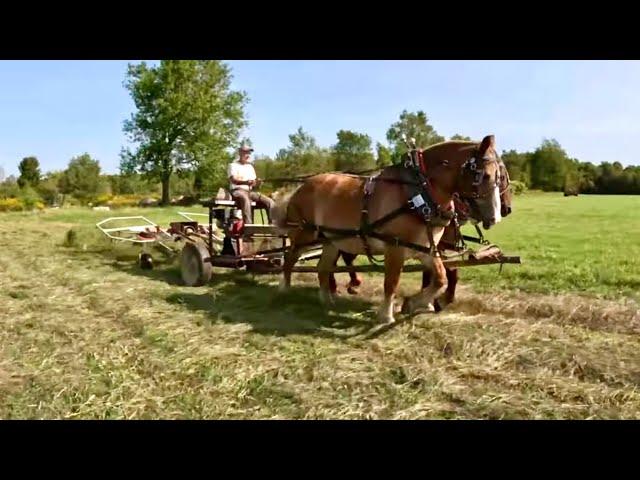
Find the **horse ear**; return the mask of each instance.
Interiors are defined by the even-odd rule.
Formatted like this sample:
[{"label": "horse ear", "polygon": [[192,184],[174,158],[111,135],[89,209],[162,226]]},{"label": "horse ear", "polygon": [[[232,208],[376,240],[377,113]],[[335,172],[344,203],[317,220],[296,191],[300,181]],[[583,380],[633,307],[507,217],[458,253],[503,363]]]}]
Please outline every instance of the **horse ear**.
[{"label": "horse ear", "polygon": [[479,154],[482,156],[490,147],[493,148],[495,147],[495,139],[494,135],[487,135],[482,141],[479,148]]}]

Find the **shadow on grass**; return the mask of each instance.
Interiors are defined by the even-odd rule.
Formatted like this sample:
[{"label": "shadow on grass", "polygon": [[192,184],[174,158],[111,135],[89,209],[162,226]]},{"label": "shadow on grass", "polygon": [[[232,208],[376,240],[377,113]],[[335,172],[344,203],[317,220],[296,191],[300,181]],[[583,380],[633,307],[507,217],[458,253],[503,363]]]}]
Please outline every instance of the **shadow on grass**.
[{"label": "shadow on grass", "polygon": [[[167,302],[181,305],[190,310],[210,314],[211,320],[251,325],[254,332],[279,336],[298,334],[335,338],[349,338],[368,333],[374,325],[376,305],[364,297],[355,297],[344,294],[337,297],[335,306],[327,311],[318,298],[319,289],[317,285],[309,286],[295,286],[286,293],[280,292],[277,286],[268,284],[258,278],[274,280],[280,276],[252,274],[242,271],[216,269],[205,293],[200,289],[195,289],[191,292],[177,292],[166,296]],[[144,277],[174,286],[184,287],[178,266],[172,257],[154,254],[154,269],[144,270],[138,264],[137,253],[119,252],[108,256],[104,261],[117,270],[131,275]],[[82,252],[89,257],[91,252]]]},{"label": "shadow on grass", "polygon": [[154,257],[154,268],[150,270],[143,269],[137,264],[137,257],[133,260],[124,264],[120,259],[111,264],[115,269],[128,274],[140,276],[159,281],[175,286],[184,286],[181,276],[179,268],[173,265],[173,264],[170,260],[160,264]]},{"label": "shadow on grass", "polygon": [[168,302],[185,306],[189,310],[209,313],[212,319],[228,323],[238,323],[249,324],[255,332],[280,336],[299,334],[336,338],[350,338],[370,330],[373,307],[372,302],[359,298],[338,297],[335,306],[328,312],[318,300],[318,287],[294,287],[286,293],[279,292],[278,287],[261,282],[249,275],[239,272],[215,274],[211,285],[213,292],[204,294],[192,293],[174,293],[165,298]]}]

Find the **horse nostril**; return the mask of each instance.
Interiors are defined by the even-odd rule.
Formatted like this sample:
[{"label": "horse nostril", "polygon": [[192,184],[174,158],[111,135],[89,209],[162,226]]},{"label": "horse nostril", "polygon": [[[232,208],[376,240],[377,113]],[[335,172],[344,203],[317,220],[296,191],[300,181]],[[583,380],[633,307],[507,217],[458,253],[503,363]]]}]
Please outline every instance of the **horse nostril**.
[{"label": "horse nostril", "polygon": [[510,214],[512,211],[511,207],[507,207],[507,214]]}]

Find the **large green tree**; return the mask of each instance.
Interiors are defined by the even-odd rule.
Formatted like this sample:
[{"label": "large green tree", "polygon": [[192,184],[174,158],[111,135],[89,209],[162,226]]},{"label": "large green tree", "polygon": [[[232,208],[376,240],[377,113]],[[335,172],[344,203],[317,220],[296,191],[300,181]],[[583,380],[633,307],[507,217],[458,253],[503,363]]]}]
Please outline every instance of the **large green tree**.
[{"label": "large green tree", "polygon": [[36,190],[37,192],[42,198],[46,204],[53,205],[58,202],[60,191],[59,185],[64,173],[63,171],[52,171],[43,175]]},{"label": "large green tree", "polygon": [[59,178],[58,186],[61,193],[71,195],[84,203],[90,201],[98,195],[104,188],[104,183],[100,177],[100,173],[101,169],[98,161],[91,158],[89,154],[85,153],[70,160],[68,167]]},{"label": "large green tree", "polygon": [[566,153],[555,139],[545,139],[540,146],[533,152],[530,159],[531,177],[531,184],[533,188],[551,191],[562,191],[565,183],[565,179],[569,166],[569,159]]},{"label": "large green tree", "polygon": [[339,130],[337,134],[338,141],[333,148],[334,164],[336,170],[350,172],[356,172],[368,170],[375,168],[375,159],[372,150],[372,140],[368,135],[355,132],[348,130]]},{"label": "large green tree", "polygon": [[333,169],[332,155],[329,149],[321,148],[314,137],[300,127],[297,131],[289,136],[290,145],[278,151],[275,158],[276,168],[272,168],[271,172],[277,176],[284,176],[289,177],[326,172]]},{"label": "large green tree", "polygon": [[376,166],[379,168],[383,168],[387,166],[392,165],[393,161],[392,160],[392,153],[390,149],[382,144],[378,142],[376,145]]},{"label": "large green tree", "polygon": [[437,143],[443,142],[445,138],[437,133],[433,126],[429,125],[429,121],[424,111],[419,111],[415,113],[404,110],[400,115],[399,120],[391,125],[386,135],[388,141],[393,151],[394,158],[398,158],[406,153],[406,147],[402,138],[402,134],[405,134],[407,138],[415,138],[418,148],[424,148]]},{"label": "large green tree", "polygon": [[125,85],[135,102],[136,110],[124,124],[124,131],[137,147],[135,151],[125,149],[122,153],[121,169],[125,172],[142,172],[146,177],[162,182],[162,204],[170,203],[170,180],[172,175],[195,170],[199,173],[223,181],[227,164],[231,159],[233,147],[237,146],[239,133],[246,124],[244,108],[247,100],[246,93],[232,90],[230,67],[219,61],[171,61],[167,60],[154,67],[144,63],[129,65]]},{"label": "large green tree", "polygon": [[502,153],[501,157],[508,171],[511,180],[523,182],[528,188],[531,184],[530,158],[532,154],[528,152],[520,153],[513,149]]},{"label": "large green tree", "polygon": [[28,185],[35,187],[39,184],[41,175],[39,162],[36,157],[31,156],[23,158],[19,165],[20,177],[19,175],[18,182],[21,189]]}]

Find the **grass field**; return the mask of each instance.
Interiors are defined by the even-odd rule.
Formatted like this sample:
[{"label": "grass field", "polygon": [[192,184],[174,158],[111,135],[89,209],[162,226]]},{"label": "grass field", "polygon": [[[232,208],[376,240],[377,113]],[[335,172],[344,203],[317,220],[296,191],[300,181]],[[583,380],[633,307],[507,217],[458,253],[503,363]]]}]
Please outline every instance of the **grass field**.
[{"label": "grass field", "polygon": [[[462,269],[458,302],[440,314],[422,314],[378,336],[368,336],[382,288],[381,275],[367,275],[360,297],[342,296],[335,310],[326,313],[317,302],[317,283],[314,275],[294,275],[294,289],[285,295],[277,293],[278,276],[251,276],[217,269],[210,286],[195,288],[182,287],[175,262],[158,254],[154,271],[140,271],[134,250],[102,242],[93,224],[114,213],[75,209],[46,211],[40,214],[0,214],[0,418],[635,418],[640,417],[640,241],[640,197],[563,196],[559,194],[530,194],[514,199],[514,213],[486,235],[507,253],[522,256],[523,265],[506,265],[500,275],[497,266]],[[204,211],[192,208],[121,211],[117,215],[142,214],[161,224],[177,218],[177,210]],[[400,293],[413,294],[419,286],[420,274],[404,274]],[[65,234],[72,228],[78,233],[74,245],[64,246]]]}]

